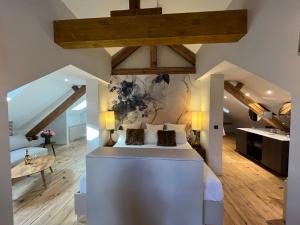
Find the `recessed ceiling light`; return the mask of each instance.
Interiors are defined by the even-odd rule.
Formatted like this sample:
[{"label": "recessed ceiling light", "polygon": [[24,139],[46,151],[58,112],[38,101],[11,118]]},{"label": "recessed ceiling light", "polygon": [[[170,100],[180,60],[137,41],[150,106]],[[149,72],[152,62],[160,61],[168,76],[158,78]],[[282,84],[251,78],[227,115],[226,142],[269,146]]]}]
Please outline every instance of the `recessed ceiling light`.
[{"label": "recessed ceiling light", "polygon": [[67,82],[70,80],[66,78],[65,77],[64,81]]},{"label": "recessed ceiling light", "polygon": [[225,96],[224,95],[224,99],[227,99],[229,97]]},{"label": "recessed ceiling light", "polygon": [[273,94],[274,93],[270,90],[269,89],[266,93],[269,95]]},{"label": "recessed ceiling light", "polygon": [[249,97],[251,95],[249,93],[245,93],[245,96]]}]

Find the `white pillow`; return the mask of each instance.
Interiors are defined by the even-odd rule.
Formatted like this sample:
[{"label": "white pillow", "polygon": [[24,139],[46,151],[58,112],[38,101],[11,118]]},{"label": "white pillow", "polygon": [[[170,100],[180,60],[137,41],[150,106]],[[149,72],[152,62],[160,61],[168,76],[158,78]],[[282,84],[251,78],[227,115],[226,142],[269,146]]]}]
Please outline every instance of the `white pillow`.
[{"label": "white pillow", "polygon": [[184,124],[166,124],[167,128],[167,130],[174,130],[176,133],[176,143],[179,144],[183,144],[187,143],[187,142],[186,125]]},{"label": "white pillow", "polygon": [[153,129],[145,129],[144,144],[155,144],[156,146],[158,138],[157,135],[157,130]]},{"label": "white pillow", "polygon": [[8,137],[10,138],[10,151],[11,151],[24,148],[29,147],[30,144],[26,137],[23,135],[15,135],[17,136],[12,136]]},{"label": "white pillow", "polygon": [[164,126],[163,124],[158,125],[154,125],[150,124],[147,123],[146,125],[147,129],[145,130],[145,134],[144,143],[147,144],[154,144],[156,145],[158,140],[157,133],[158,130],[163,130]]},{"label": "white pillow", "polygon": [[163,130],[164,126],[164,124],[156,125],[154,125],[146,123],[146,126],[147,130],[154,130],[158,131],[159,130]]},{"label": "white pillow", "polygon": [[175,130],[176,134],[176,143],[179,144],[184,144],[188,142],[187,139],[187,135],[185,129],[184,131],[180,130]]},{"label": "white pillow", "polygon": [[120,130],[119,132],[118,130],[118,134],[119,136],[117,142],[118,144],[125,145],[126,143],[126,131],[124,130]]},{"label": "white pillow", "polygon": [[122,127],[125,132],[127,129],[140,129],[141,127],[141,122],[135,122],[137,123],[127,124],[122,124]]}]

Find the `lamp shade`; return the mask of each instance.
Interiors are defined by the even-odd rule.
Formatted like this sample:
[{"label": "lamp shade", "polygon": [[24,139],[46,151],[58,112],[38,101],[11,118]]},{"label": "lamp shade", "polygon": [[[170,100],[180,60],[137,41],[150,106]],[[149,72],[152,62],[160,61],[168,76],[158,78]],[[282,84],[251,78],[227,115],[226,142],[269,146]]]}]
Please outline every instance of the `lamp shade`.
[{"label": "lamp shade", "polygon": [[105,114],[106,125],[106,129],[111,130],[115,129],[115,116],[114,111],[107,111]]},{"label": "lamp shade", "polygon": [[192,129],[195,130],[199,131],[202,130],[202,112],[192,112]]}]

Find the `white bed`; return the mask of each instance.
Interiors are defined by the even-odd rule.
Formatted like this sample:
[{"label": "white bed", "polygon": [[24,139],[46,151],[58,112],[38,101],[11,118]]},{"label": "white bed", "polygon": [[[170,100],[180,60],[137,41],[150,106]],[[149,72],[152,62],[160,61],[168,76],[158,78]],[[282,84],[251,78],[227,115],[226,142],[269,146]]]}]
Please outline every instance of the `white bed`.
[{"label": "white bed", "polygon": [[[210,201],[216,201],[218,202],[223,200],[224,194],[223,196],[223,191],[222,184],[218,178],[214,173],[208,166],[208,165],[204,163],[204,184],[205,186],[204,199]],[[189,150],[193,149],[189,143],[188,142],[184,144],[179,144],[175,147],[166,147],[149,144],[143,145],[137,145],[133,146],[124,144],[119,142],[114,145],[114,147],[121,148],[147,148],[147,149],[151,148],[158,149],[156,148],[163,149],[167,149],[165,150],[172,149],[184,149]]]},{"label": "white bed", "polygon": [[[224,196],[223,191],[222,184],[218,178],[210,168],[204,163],[203,175],[204,179],[204,213],[203,211],[204,219],[204,224],[217,225],[223,225],[224,211],[223,198]],[[75,211],[78,216],[86,215],[86,197],[85,199],[86,191],[86,177],[82,175],[80,182],[80,192],[75,195]],[[157,149],[165,149],[166,151],[169,149],[183,149],[188,151],[193,149],[189,143],[179,144],[175,147],[163,147],[149,144],[145,145],[140,145],[130,146],[125,144],[119,141],[114,147],[119,149],[126,148],[130,148],[141,149],[152,149],[150,148]]]}]

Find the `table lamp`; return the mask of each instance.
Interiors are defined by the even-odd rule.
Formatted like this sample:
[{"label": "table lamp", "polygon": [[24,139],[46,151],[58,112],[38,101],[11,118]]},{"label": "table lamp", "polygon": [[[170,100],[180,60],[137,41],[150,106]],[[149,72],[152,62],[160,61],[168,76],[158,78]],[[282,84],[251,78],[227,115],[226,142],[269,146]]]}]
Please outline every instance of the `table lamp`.
[{"label": "table lamp", "polygon": [[196,135],[195,139],[193,143],[193,145],[200,145],[200,132],[202,129],[202,121],[203,115],[202,117],[202,112],[192,112],[192,130],[194,130]]},{"label": "table lamp", "polygon": [[105,119],[106,125],[106,129],[110,131],[110,138],[107,144],[107,146],[112,146],[116,143],[112,140],[112,134],[115,128],[115,116],[114,111],[109,111],[105,112]]}]

